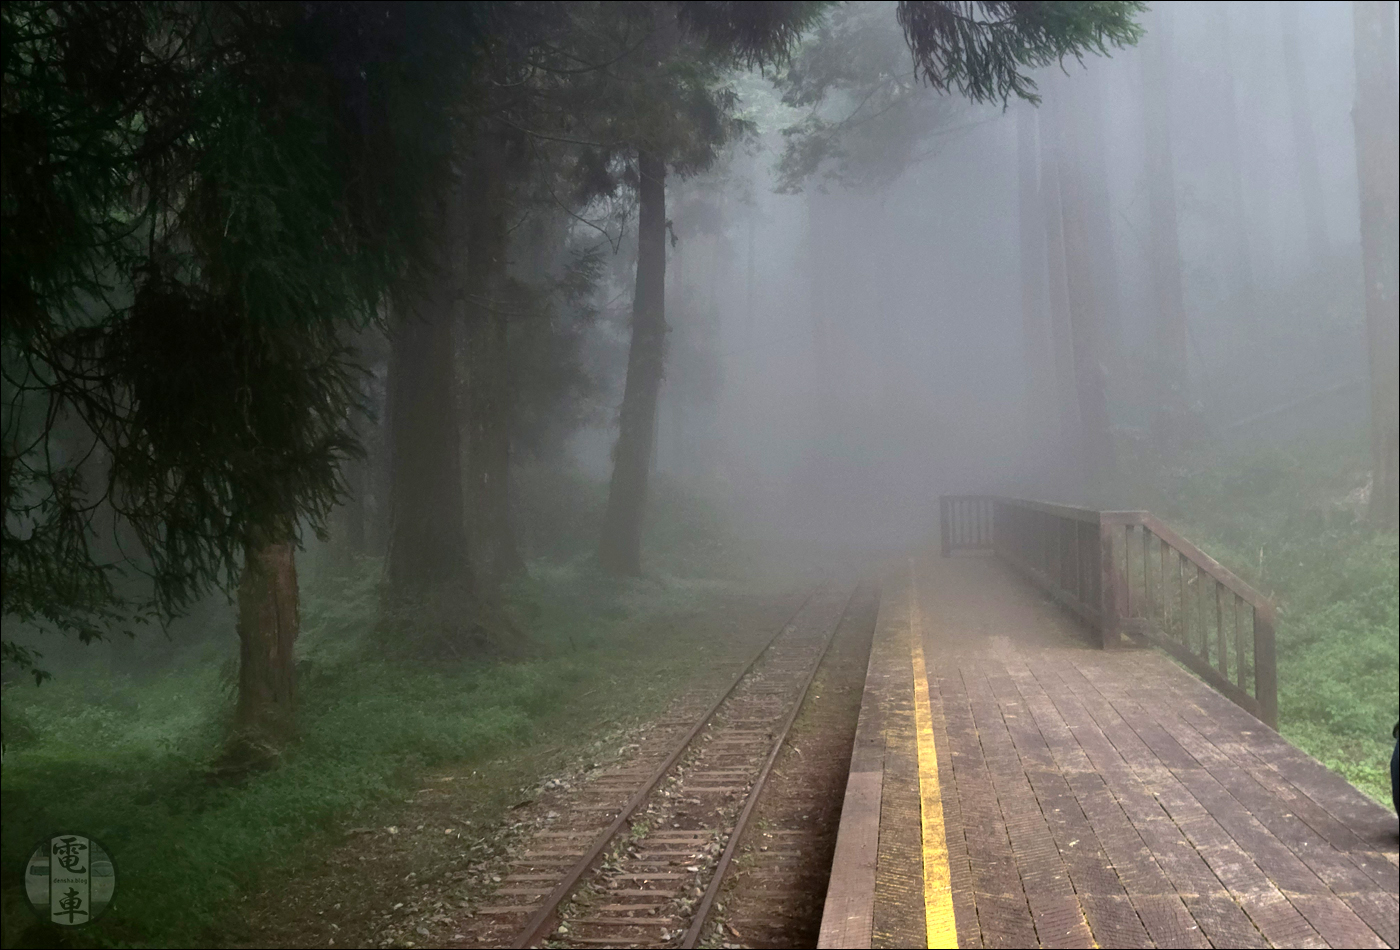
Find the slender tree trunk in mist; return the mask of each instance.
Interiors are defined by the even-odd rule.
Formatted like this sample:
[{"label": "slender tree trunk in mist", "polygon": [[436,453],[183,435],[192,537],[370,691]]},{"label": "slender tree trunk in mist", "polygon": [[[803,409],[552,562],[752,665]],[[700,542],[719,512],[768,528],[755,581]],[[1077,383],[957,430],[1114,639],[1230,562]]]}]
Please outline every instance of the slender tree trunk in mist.
[{"label": "slender tree trunk in mist", "polygon": [[882,417],[893,418],[897,400],[903,384],[901,368],[906,345],[899,320],[891,312],[888,289],[895,281],[888,263],[894,258],[890,248],[892,231],[887,206],[887,195],[881,195],[878,206],[878,222],[873,242],[874,260],[876,325],[881,335],[881,345],[879,351],[879,372],[871,374],[870,381],[873,385],[876,399],[875,408]]},{"label": "slender tree trunk in mist", "polygon": [[245,564],[238,592],[238,630],[240,645],[239,686],[234,722],[235,741],[228,757],[232,766],[264,764],[295,732],[295,643],[299,630],[299,595],[293,543],[288,530],[279,530],[246,545]]},{"label": "slender tree trunk in mist", "polygon": [[702,407],[701,443],[696,455],[696,468],[704,477],[713,478],[721,471],[717,425],[721,412],[722,394],[724,390],[724,362],[721,354],[724,337],[719,294],[721,287],[733,287],[732,262],[732,250],[720,235],[710,237],[709,277],[706,282],[709,289],[704,326],[706,346],[703,351],[703,365],[701,377]]},{"label": "slender tree trunk in mist", "polygon": [[[687,430],[687,407],[692,371],[694,337],[698,313],[687,296],[685,267],[688,248],[692,241],[688,238],[687,242],[677,244],[673,251],[670,269],[671,278],[665,287],[671,298],[671,305],[667,312],[684,324],[679,335],[669,340],[667,367],[658,397],[658,409],[651,470],[653,477],[659,470],[659,463],[664,453],[670,474],[683,480],[690,475],[687,456],[691,435]],[[664,403],[669,410],[669,423],[662,427],[660,407]],[[668,447],[663,451],[663,440]],[[678,204],[684,199],[676,198]]]},{"label": "slender tree trunk in mist", "polygon": [[1091,76],[1085,74],[1076,88],[1061,83],[1065,100],[1057,110],[1059,122],[1059,180],[1066,277],[1082,440],[1080,459],[1085,491],[1095,493],[1114,467],[1114,456],[1106,393],[1110,330],[1116,307],[1113,269],[1114,263],[1104,169],[1102,165],[1103,144],[1098,95]]},{"label": "slender tree trunk in mist", "polygon": [[1037,456],[1048,456],[1062,436],[1055,389],[1054,349],[1051,340],[1047,299],[1046,230],[1037,165],[1038,116],[1033,106],[1024,103],[1018,107],[1017,120],[1019,204],[1020,266],[1026,370],[1026,421],[1029,431],[1028,445]]},{"label": "slender tree trunk in mist", "polygon": [[654,442],[658,398],[664,369],[666,328],[664,303],[666,235],[665,184],[665,159],[649,150],[638,151],[639,191],[638,259],[627,375],[619,418],[619,435],[613,451],[614,466],[600,545],[600,560],[606,569],[618,574],[637,575],[641,574],[641,542],[649,469]]},{"label": "slender tree trunk in mist", "polygon": [[1171,86],[1170,75],[1171,39],[1169,14],[1165,8],[1157,8],[1149,19],[1142,59],[1146,149],[1146,173],[1149,203],[1149,246],[1154,325],[1159,378],[1156,425],[1159,442],[1169,449],[1179,446],[1187,399],[1187,328],[1182,279],[1182,263],[1178,234],[1177,208],[1171,130]]},{"label": "slender tree trunk in mist", "polygon": [[1052,348],[1054,356],[1054,380],[1059,422],[1057,452],[1055,458],[1057,489],[1063,491],[1076,488],[1071,481],[1080,470],[1079,457],[1082,435],[1074,355],[1075,351],[1069,304],[1060,189],[1059,105],[1053,97],[1047,97],[1040,108],[1037,118],[1040,153],[1040,185],[1046,240],[1046,273]]},{"label": "slender tree trunk in mist", "polygon": [[840,218],[832,204],[832,197],[809,189],[807,196],[807,232],[810,302],[813,338],[813,402],[817,418],[825,423],[827,432],[833,431],[844,413],[840,402],[847,392],[833,340],[832,311],[836,305],[838,291],[833,276],[837,272],[832,246],[843,233]]},{"label": "slender tree trunk in mist", "polygon": [[505,159],[503,143],[488,131],[478,137],[478,149],[468,190],[473,202],[466,257],[466,320],[469,365],[467,393],[468,447],[468,497],[480,568],[495,584],[523,574],[526,568],[517,546],[510,509],[510,391],[508,353],[508,322],[500,300],[505,277],[506,230]]},{"label": "slender tree trunk in mist", "polygon": [[755,301],[756,279],[756,233],[757,201],[755,197],[755,203],[748,209],[747,232],[746,288],[745,293],[745,323],[743,348],[747,350],[753,346],[753,328],[756,316]]},{"label": "slender tree trunk in mist", "polygon": [[1250,242],[1247,208],[1244,196],[1244,177],[1239,145],[1239,126],[1232,59],[1234,48],[1232,44],[1228,3],[1216,3],[1214,7],[1218,35],[1221,39],[1221,58],[1219,64],[1221,83],[1219,98],[1224,121],[1223,138],[1226,151],[1225,159],[1229,200],[1226,225],[1233,244],[1232,300],[1231,304],[1239,318],[1248,326],[1254,325],[1255,281]]},{"label": "slender tree trunk in mist", "polygon": [[1371,393],[1370,435],[1373,479],[1369,513],[1371,521],[1382,528],[1396,526],[1400,468],[1397,405],[1400,400],[1400,349],[1397,345],[1400,278],[1400,105],[1395,54],[1394,4],[1389,2],[1353,2],[1357,95],[1354,114]]},{"label": "slender tree trunk in mist", "polygon": [[1108,146],[1104,128],[1104,72],[1086,70],[1080,83],[1070,87],[1071,93],[1067,100],[1075,148],[1066,154],[1074,156],[1074,167],[1082,171],[1082,202],[1086,214],[1087,246],[1089,253],[1087,272],[1091,282],[1094,303],[1093,342],[1101,370],[1106,372],[1113,364],[1121,349],[1120,291],[1118,281],[1117,258],[1109,190]]},{"label": "slender tree trunk in mist", "polygon": [[376,466],[381,461],[374,450],[378,431],[374,420],[383,417],[376,406],[378,381],[374,373],[374,365],[383,354],[383,340],[377,330],[367,329],[355,334],[354,345],[357,358],[369,368],[359,383],[360,396],[370,413],[369,419],[357,413],[351,416],[352,431],[365,447],[365,457],[348,459],[341,468],[347,493],[336,513],[332,530],[333,556],[343,567],[353,563],[354,559],[368,553],[374,530],[370,499],[376,492]]},{"label": "slender tree trunk in mist", "polygon": [[365,485],[374,502],[366,520],[366,536],[367,552],[379,557],[386,557],[392,529],[392,448],[391,436],[393,413],[392,385],[389,376],[389,367],[392,362],[389,342],[385,338],[385,359],[375,368],[374,397],[378,420],[376,438],[371,445],[366,465],[367,475]]},{"label": "slender tree trunk in mist", "polygon": [[368,461],[363,459],[352,459],[347,462],[343,473],[347,484],[348,494],[341,508],[340,515],[342,529],[340,541],[343,554],[349,559],[366,553],[366,528],[367,514],[366,499],[368,476]]},{"label": "slender tree trunk in mist", "polygon": [[437,591],[471,592],[473,584],[464,518],[453,358],[454,289],[451,269],[444,263],[438,271],[396,294],[389,381],[392,404],[390,424],[392,495],[392,512],[387,571],[391,592],[398,597],[419,596]]},{"label": "slender tree trunk in mist", "polygon": [[1326,258],[1328,250],[1324,205],[1318,156],[1299,37],[1298,4],[1295,0],[1283,0],[1279,3],[1282,32],[1283,61],[1289,99],[1292,130],[1300,177],[1300,192],[1303,205],[1307,242],[1310,258],[1316,265]]}]

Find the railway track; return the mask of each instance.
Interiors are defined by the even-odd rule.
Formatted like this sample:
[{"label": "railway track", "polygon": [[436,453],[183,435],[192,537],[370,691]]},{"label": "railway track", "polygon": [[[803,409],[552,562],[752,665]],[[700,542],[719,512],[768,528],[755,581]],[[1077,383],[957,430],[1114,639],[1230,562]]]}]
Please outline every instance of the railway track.
[{"label": "railway track", "polygon": [[748,821],[810,685],[857,592],[824,585],[813,591],[735,678],[718,700],[687,702],[655,731],[626,766],[602,774],[587,786],[584,797],[516,857],[490,905],[477,909],[513,947],[571,947],[696,946]]}]

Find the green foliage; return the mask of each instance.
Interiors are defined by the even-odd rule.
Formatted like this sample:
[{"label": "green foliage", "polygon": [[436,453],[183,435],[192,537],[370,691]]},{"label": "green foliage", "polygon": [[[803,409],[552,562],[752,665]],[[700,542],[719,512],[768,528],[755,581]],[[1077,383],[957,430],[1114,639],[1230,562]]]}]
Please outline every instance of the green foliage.
[{"label": "green foliage", "polygon": [[1037,103],[1036,82],[1022,71],[1061,63],[1069,55],[1081,60],[1086,51],[1108,56],[1109,47],[1134,45],[1142,33],[1133,16],[1147,10],[1144,2],[1030,2],[1011,0],[899,0],[898,19],[910,47],[918,74],[933,88],[944,92],[954,88],[971,100],[1008,102],[1013,96]]},{"label": "green foliage", "polygon": [[[192,659],[150,678],[98,673],[63,677],[39,689],[23,684],[7,686],[4,697],[3,866],[19,867],[32,844],[55,827],[83,828],[113,849],[122,875],[121,896],[101,928],[99,940],[161,946],[225,944],[232,900],[319,843],[339,822],[367,823],[426,768],[447,764],[472,766],[542,740],[558,743],[593,728],[606,715],[629,719],[649,712],[649,691],[628,691],[625,709],[619,692],[598,688],[621,682],[663,684],[691,666],[686,647],[655,635],[660,619],[713,605],[714,584],[616,582],[581,564],[534,566],[534,578],[511,588],[508,607],[528,632],[535,657],[511,663],[456,662],[427,666],[385,660],[375,628],[379,562],[366,560],[353,575],[305,590],[299,648],[301,741],[288,751],[280,768],[227,787],[205,781],[205,769],[216,759],[233,698],[216,662]],[[19,884],[6,874],[7,902]],[[26,925],[21,910],[5,927]]]},{"label": "green foliage", "polygon": [[905,44],[892,13],[892,4],[847,5],[834,12],[805,40],[777,81],[785,106],[807,110],[802,119],[783,128],[784,150],[778,166],[779,191],[798,192],[806,181],[818,175],[846,187],[888,183],[928,153],[928,140],[957,125],[966,108],[952,98],[930,95],[920,87]]},{"label": "green foliage", "polygon": [[920,78],[940,94],[955,89],[969,101],[1006,103],[1014,96],[1038,103],[1035,81],[1022,71],[1060,63],[1069,55],[1081,60],[1086,51],[1108,56],[1109,47],[1134,44],[1141,33],[1132,16],[1146,8],[1142,3],[904,2],[893,4],[848,5],[835,12],[805,40],[778,81],[786,105],[808,109],[806,117],[784,129],[785,149],[778,170],[781,191],[799,192],[804,182],[820,174],[847,187],[889,182],[936,148],[935,138],[969,126],[966,105],[945,95],[929,95],[920,88]]},{"label": "green foliage", "polygon": [[[586,423],[597,421],[601,413],[598,403],[599,382],[584,364],[582,353],[586,332],[595,324],[597,313],[592,301],[599,284],[603,265],[601,252],[595,247],[569,247],[566,263],[558,267],[558,274],[508,280],[499,305],[509,310],[507,353],[510,361],[508,376],[511,381],[510,428],[512,449],[516,456],[560,462],[566,451],[566,439]],[[565,237],[556,216],[541,223],[539,231],[548,231],[550,237]]]},{"label": "green foliage", "polygon": [[735,3],[681,2],[661,5],[657,15],[659,36],[669,36],[668,18],[674,17],[680,35],[654,47],[655,61],[642,60],[638,104],[643,110],[635,144],[668,157],[676,172],[690,175],[710,167],[727,141],[754,134],[755,129],[740,116],[734,71],[785,62],[802,33],[821,19],[830,2],[777,2]]},{"label": "green foliage", "polygon": [[550,153],[567,186],[559,190],[583,206],[636,185],[635,151],[640,149],[664,156],[673,172],[692,175],[711,166],[727,143],[751,134],[754,125],[740,112],[738,69],[782,63],[803,31],[818,21],[829,3],[662,2],[647,4],[559,4],[529,24],[530,38],[517,34],[534,68],[524,94],[512,98],[510,126],[525,131],[533,153]]},{"label": "green foliage", "polygon": [[835,4],[827,0],[791,2],[786,0],[723,0],[719,2],[698,2],[683,0],[678,5],[678,19],[685,30],[699,37],[711,58],[752,69],[786,59],[804,32],[819,21],[824,12]]},{"label": "green foliage", "polygon": [[[342,489],[337,467],[358,450],[349,422],[359,408],[357,369],[342,338],[375,318],[384,292],[422,253],[421,198],[438,184],[452,143],[453,111],[476,32],[472,6],[238,3],[17,3],[4,6],[3,338],[3,560],[4,610],[9,617],[96,639],[122,617],[173,616],[211,586],[234,583],[246,544],[262,532],[303,520],[319,531]],[[5,659],[24,665],[35,657],[7,644]]]},{"label": "green foliage", "polygon": [[1398,715],[1397,679],[1400,675],[1399,561],[1395,533],[1375,533],[1364,521],[1368,460],[1363,443],[1342,439],[1301,441],[1284,448],[1256,448],[1232,455],[1220,449],[1202,450],[1173,467],[1142,459],[1129,462],[1130,475],[1111,505],[1150,508],[1278,604],[1277,637],[1281,733],[1381,802],[1389,801],[1387,764],[1392,746],[1391,729]]},{"label": "green foliage", "polygon": [[[679,584],[677,579],[740,580],[752,566],[752,544],[719,502],[661,475],[649,485],[649,504],[643,538],[648,553],[650,583]],[[525,555],[581,570],[592,561],[607,499],[607,485],[577,473],[562,472],[541,466],[525,466],[517,476],[518,527],[522,549]]]}]

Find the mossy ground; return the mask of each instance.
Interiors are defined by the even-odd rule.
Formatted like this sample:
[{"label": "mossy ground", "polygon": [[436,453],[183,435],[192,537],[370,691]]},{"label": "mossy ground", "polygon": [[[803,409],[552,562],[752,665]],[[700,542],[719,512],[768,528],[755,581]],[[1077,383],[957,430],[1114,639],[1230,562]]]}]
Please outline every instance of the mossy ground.
[{"label": "mossy ground", "polygon": [[[555,550],[531,562],[530,577],[509,589],[505,610],[529,645],[517,658],[422,662],[386,649],[378,611],[381,564],[366,558],[335,571],[304,568],[299,659],[299,738],[278,767],[230,785],[207,778],[225,737],[234,697],[232,618],[213,609],[208,616],[229,629],[194,645],[153,641],[141,646],[150,668],[115,671],[100,648],[75,659],[43,686],[17,679],[4,689],[3,856],[4,945],[52,944],[24,903],[21,875],[29,850],[47,833],[77,828],[113,850],[120,877],[118,899],[98,926],[64,936],[75,945],[208,945],[226,941],[235,902],[325,842],[334,829],[369,821],[431,768],[495,763],[495,792],[482,793],[485,806],[496,792],[507,797],[553,764],[553,753],[611,724],[628,724],[654,712],[722,641],[679,630],[675,618],[705,612],[756,589],[720,519],[701,503],[663,493],[653,514],[666,528],[652,533],[652,571],[643,579],[620,581],[599,574],[586,550]],[[690,524],[688,536],[673,521]]]},{"label": "mossy ground", "polygon": [[1368,483],[1366,448],[1353,440],[1311,438],[1283,445],[1201,450],[1167,465],[1146,455],[1130,459],[1113,501],[1116,506],[1151,509],[1251,584],[1275,599],[1278,608],[1277,629],[1280,732],[1379,802],[1390,805],[1389,767],[1400,677],[1400,635],[1397,631],[1398,580],[1397,533],[1374,530],[1365,520]]}]

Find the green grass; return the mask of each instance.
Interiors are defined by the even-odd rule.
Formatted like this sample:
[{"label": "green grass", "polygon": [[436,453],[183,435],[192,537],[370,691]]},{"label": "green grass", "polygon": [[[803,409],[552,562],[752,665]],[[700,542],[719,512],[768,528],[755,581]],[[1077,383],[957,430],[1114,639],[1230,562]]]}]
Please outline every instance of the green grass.
[{"label": "green grass", "polygon": [[[298,721],[301,736],[280,767],[233,787],[212,784],[204,777],[220,751],[233,705],[233,667],[226,650],[191,649],[144,675],[124,675],[94,661],[62,671],[42,687],[18,680],[4,690],[3,849],[4,943],[12,946],[34,922],[23,902],[20,874],[29,850],[49,832],[77,829],[98,838],[113,852],[120,876],[120,894],[104,922],[76,939],[95,945],[203,945],[226,940],[231,902],[327,839],[329,831],[391,806],[417,774],[441,764],[484,764],[493,757],[575,741],[607,719],[622,722],[653,712],[718,644],[684,633],[661,636],[677,615],[711,608],[738,588],[731,582],[658,573],[639,581],[616,581],[598,574],[586,555],[564,562],[533,561],[530,578],[510,591],[508,609],[530,642],[522,660],[427,663],[386,658],[375,625],[379,565],[366,560],[349,576],[303,579]],[[698,560],[668,551],[669,562],[695,567]]]},{"label": "green grass", "polygon": [[1235,572],[1273,598],[1278,606],[1277,632],[1280,732],[1379,802],[1390,805],[1389,762],[1397,713],[1397,679],[1400,675],[1400,636],[1397,632],[1398,563],[1396,533],[1375,532],[1364,522],[1365,448],[1348,441],[1313,441],[1235,453],[1201,452],[1169,468],[1142,457],[1129,464],[1127,477],[1113,500],[1116,505],[1151,509]]}]

